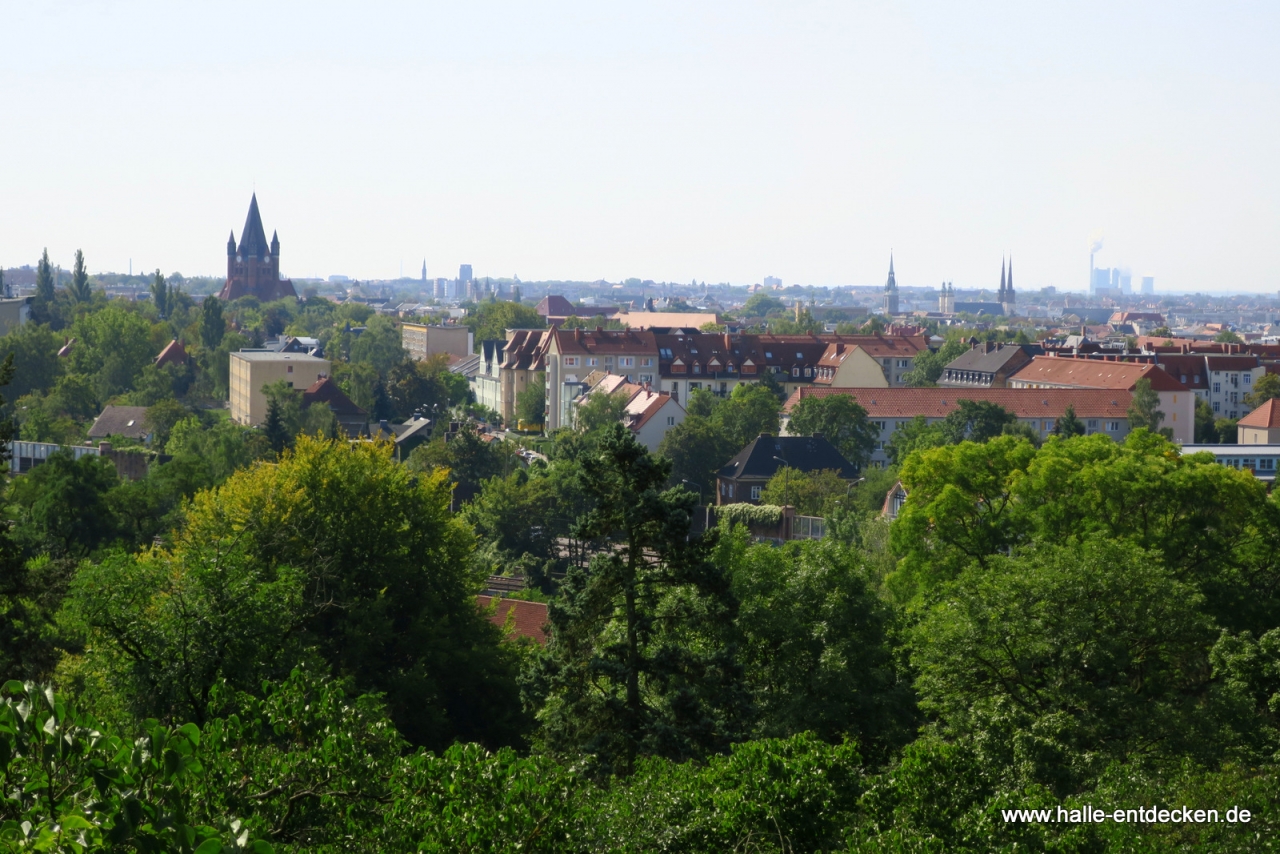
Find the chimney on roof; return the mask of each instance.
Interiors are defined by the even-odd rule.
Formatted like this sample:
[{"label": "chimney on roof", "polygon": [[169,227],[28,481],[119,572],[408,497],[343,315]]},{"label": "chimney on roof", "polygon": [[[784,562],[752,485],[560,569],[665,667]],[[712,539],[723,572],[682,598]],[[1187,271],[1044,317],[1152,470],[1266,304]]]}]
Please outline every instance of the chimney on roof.
[{"label": "chimney on roof", "polygon": [[575,342],[581,342],[582,338],[582,331],[580,327],[574,327],[574,338]]}]

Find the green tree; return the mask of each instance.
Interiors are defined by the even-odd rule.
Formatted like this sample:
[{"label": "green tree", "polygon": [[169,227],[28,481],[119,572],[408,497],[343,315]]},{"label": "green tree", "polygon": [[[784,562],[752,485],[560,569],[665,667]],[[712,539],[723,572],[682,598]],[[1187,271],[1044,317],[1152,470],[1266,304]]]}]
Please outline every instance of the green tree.
[{"label": "green tree", "polygon": [[221,343],[226,331],[226,325],[223,314],[221,301],[215,296],[210,295],[205,298],[201,305],[200,337],[204,347],[208,350],[215,350]]},{"label": "green tree", "polygon": [[389,318],[377,315],[369,318],[365,331],[350,343],[349,360],[354,363],[363,362],[370,364],[377,370],[380,376],[384,376],[396,365],[408,360],[408,352],[403,348],[399,327]]},{"label": "green tree", "polygon": [[1154,433],[1159,432],[1161,422],[1165,419],[1165,414],[1159,409],[1160,401],[1158,393],[1152,388],[1151,381],[1145,377],[1140,379],[1135,383],[1131,404],[1128,411],[1130,431],[1145,428]]},{"label": "green tree", "polygon": [[1213,337],[1213,342],[1224,343],[1243,344],[1243,339],[1236,333],[1229,329],[1223,329]]},{"label": "green tree", "polygon": [[843,456],[859,469],[864,467],[875,449],[880,433],[868,420],[866,411],[851,395],[830,395],[820,397],[814,396],[801,399],[792,409],[790,420],[790,432],[797,435],[821,434],[837,448]]},{"label": "green tree", "polygon": [[740,384],[734,388],[728,399],[717,405],[712,416],[714,421],[736,448],[740,449],[762,434],[778,435],[779,431],[779,403],[776,397],[767,389],[755,384]]},{"label": "green tree", "polygon": [[107,495],[119,482],[114,465],[107,460],[93,455],[86,455],[77,460],[70,450],[64,449],[50,455],[43,464],[35,468],[12,486],[10,501],[15,512],[14,537],[31,554],[47,551],[54,555],[84,556],[111,542],[116,534],[116,520],[107,503]]},{"label": "green tree", "polygon": [[1069,438],[1073,436],[1083,435],[1087,432],[1084,423],[1077,417],[1073,405],[1068,405],[1062,418],[1056,420],[1053,430],[1053,434],[1064,438]]},{"label": "green tree", "polygon": [[985,401],[975,401],[960,399],[956,408],[938,423],[947,442],[953,444],[964,441],[983,442],[1006,433],[1007,429],[1018,424],[1016,416],[996,403]]},{"label": "green tree", "polygon": [[262,427],[264,435],[273,452],[280,455],[291,443],[292,436],[286,426],[283,411],[284,406],[281,401],[279,396],[272,395],[268,397],[266,415]]},{"label": "green tree", "polygon": [[507,329],[544,329],[546,325],[545,320],[531,307],[514,302],[500,301],[485,301],[476,305],[465,318],[464,323],[474,332],[474,340],[477,347],[485,340],[494,340],[505,339]]},{"label": "green tree", "polygon": [[823,470],[806,472],[782,466],[770,479],[761,493],[760,503],[783,506],[789,504],[803,515],[826,515],[833,507],[836,501],[848,493],[849,485],[836,470]]},{"label": "green tree", "polygon": [[609,538],[613,545],[593,557],[587,569],[571,568],[550,611],[552,638],[531,688],[540,701],[541,739],[555,752],[591,754],[605,773],[631,774],[640,755],[656,755],[679,759],[703,757],[723,750],[746,733],[751,708],[731,634],[738,605],[724,573],[710,560],[713,538],[687,536],[695,495],[681,488],[663,490],[671,472],[668,462],[650,455],[622,425],[614,425],[600,440],[596,452],[582,458],[582,485],[594,508],[577,522],[575,534],[582,539]]},{"label": "green tree", "polygon": [[924,350],[917,354],[912,363],[912,369],[904,377],[905,384],[912,387],[930,387],[935,386],[947,364],[953,361],[970,349],[969,343],[959,336],[950,336],[938,350]]},{"label": "green tree", "polygon": [[1202,700],[1209,686],[1208,650],[1216,633],[1211,620],[1201,612],[1199,595],[1162,568],[1158,555],[1099,537],[1064,546],[1044,546],[1021,558],[997,557],[962,574],[912,631],[912,659],[923,709],[937,716],[951,735],[991,739],[1010,746],[1006,762],[1015,762],[1011,745],[1033,738],[1037,747],[1026,759],[1036,766],[1028,776],[1064,795],[1077,789],[1082,781],[1102,770],[1108,759],[1122,760],[1135,755],[1211,755],[1218,734]]},{"label": "green tree", "polygon": [[1280,398],[1280,374],[1267,373],[1260,377],[1254,385],[1252,392],[1244,395],[1244,402],[1252,408],[1257,408],[1268,400]]},{"label": "green tree", "polygon": [[683,421],[666,432],[659,446],[658,454],[671,462],[673,482],[689,481],[702,489],[704,497],[714,500],[716,471],[728,461],[740,449],[711,419],[690,413]]},{"label": "green tree", "polygon": [[145,424],[152,434],[152,447],[160,451],[164,450],[174,425],[188,417],[190,413],[186,407],[171,398],[157,402],[147,408],[144,420]]},{"label": "green tree", "polygon": [[759,291],[747,299],[739,313],[743,317],[758,317],[765,316],[772,312],[785,310],[786,306],[783,302],[764,291]]},{"label": "green tree", "polygon": [[85,266],[83,252],[77,248],[76,253],[72,279],[68,290],[75,301],[81,303],[89,302],[92,298],[92,292],[89,285],[87,271]]},{"label": "green tree", "polygon": [[79,315],[72,326],[70,334],[76,339],[70,353],[70,371],[92,377],[99,396],[104,399],[131,389],[144,368],[151,364],[157,348],[153,341],[151,324],[138,313],[127,308],[117,300],[100,310]]},{"label": "green tree", "polygon": [[938,447],[948,443],[941,427],[936,424],[930,424],[925,416],[919,415],[908,421],[901,423],[894,431],[886,445],[886,451],[894,464],[900,465],[915,451]]},{"label": "green tree", "polygon": [[614,424],[620,423],[626,410],[631,395],[624,391],[616,391],[610,394],[598,393],[590,394],[587,399],[576,407],[575,419],[576,425],[583,432],[591,433],[608,428]]},{"label": "green tree", "polygon": [[1219,434],[1215,424],[1215,414],[1209,402],[1197,395],[1195,399],[1195,422],[1194,441],[1198,444],[1218,444],[1220,440]]},{"label": "green tree", "polygon": [[528,385],[516,395],[516,415],[518,420],[533,424],[543,424],[545,419],[546,392],[545,385],[545,374],[541,372],[534,374]]},{"label": "green tree", "polygon": [[32,320],[37,323],[50,323],[54,320],[53,311],[55,296],[55,285],[52,265],[49,259],[47,248],[45,248],[37,265],[35,293],[31,308]]},{"label": "green tree", "polygon": [[734,593],[741,602],[738,623],[744,635],[742,659],[759,713],[756,737],[787,737],[808,731],[833,744],[851,737],[877,757],[909,739],[913,714],[910,688],[897,673],[889,638],[894,622],[893,613],[875,593],[858,550],[828,540],[790,544],[781,549],[765,544],[750,545],[747,529],[740,527],[721,533],[714,561],[729,572]]},{"label": "green tree", "polygon": [[150,287],[151,296],[159,317],[164,318],[168,316],[171,289],[165,278],[157,268]]}]

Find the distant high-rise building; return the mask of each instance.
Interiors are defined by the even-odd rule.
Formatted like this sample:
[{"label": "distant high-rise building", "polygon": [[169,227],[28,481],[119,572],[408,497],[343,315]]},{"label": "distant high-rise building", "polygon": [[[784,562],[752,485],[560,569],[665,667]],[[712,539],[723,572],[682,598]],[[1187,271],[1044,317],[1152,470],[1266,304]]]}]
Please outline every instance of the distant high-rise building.
[{"label": "distant high-rise building", "polygon": [[421,272],[421,280],[424,285],[427,281],[427,269],[425,259],[424,259]]},{"label": "distant high-rise building", "polygon": [[448,290],[449,280],[445,278],[436,278],[434,281],[433,294],[433,298],[438,301],[445,301],[448,297]]},{"label": "distant high-rise building", "polygon": [[899,299],[898,288],[895,277],[892,254],[891,255],[890,264],[887,282],[884,289],[883,304],[883,310],[887,315],[894,316],[899,313]]},{"label": "distant high-rise building", "polygon": [[1143,276],[1141,279],[1141,294],[1146,295],[1154,295],[1154,276]]},{"label": "distant high-rise building", "polygon": [[782,280],[778,277],[770,276],[765,276],[763,282],[763,286],[770,288],[781,288],[782,284]]},{"label": "distant high-rise building", "polygon": [[939,312],[944,313],[954,313],[955,309],[955,305],[953,285],[947,282],[943,282],[941,287],[939,299]]},{"label": "distant high-rise building", "polygon": [[1119,287],[1122,294],[1131,294],[1132,280],[1131,272],[1127,270],[1123,270],[1118,272]]},{"label": "distant high-rise building", "polygon": [[460,264],[459,280],[464,283],[469,282],[473,280],[472,266],[469,264]]}]

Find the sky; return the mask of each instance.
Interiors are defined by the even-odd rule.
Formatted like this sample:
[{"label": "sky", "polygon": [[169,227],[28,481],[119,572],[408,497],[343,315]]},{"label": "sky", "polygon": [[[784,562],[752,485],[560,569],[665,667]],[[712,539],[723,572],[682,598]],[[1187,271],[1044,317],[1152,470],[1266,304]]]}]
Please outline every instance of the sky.
[{"label": "sky", "polygon": [[224,275],[226,235],[240,232],[255,190],[268,232],[280,232],[283,271],[293,277],[418,275],[451,276],[466,262],[480,275],[541,279],[759,282],[771,274],[792,285],[882,284],[892,250],[900,285],[996,286],[1002,257],[1012,255],[1018,288],[1085,289],[1092,238],[1104,241],[1095,263],[1155,277],[1157,292],[1280,290],[1280,4],[1273,2],[777,2],[518,2],[208,3],[0,0],[0,264],[33,264],[44,246],[65,269],[81,247],[92,272],[158,269],[190,275]]}]

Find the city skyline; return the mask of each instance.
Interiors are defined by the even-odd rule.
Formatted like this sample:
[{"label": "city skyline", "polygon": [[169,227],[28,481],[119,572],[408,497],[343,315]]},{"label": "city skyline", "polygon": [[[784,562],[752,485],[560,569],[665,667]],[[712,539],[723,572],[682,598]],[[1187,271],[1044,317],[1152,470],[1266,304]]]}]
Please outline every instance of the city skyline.
[{"label": "city skyline", "polygon": [[500,2],[466,8],[388,4],[364,11],[326,4],[261,8],[236,3],[208,10],[126,2],[108,7],[12,7],[2,13],[13,31],[27,34],[0,58],[0,82],[12,115],[42,117],[2,143],[12,168],[0,176],[0,264],[33,264],[44,246],[65,270],[79,247],[94,272],[155,269],[211,276],[226,262],[220,250],[255,190],[285,249],[286,275],[392,279],[426,261],[429,277],[454,276],[460,263],[525,279],[761,282],[766,275],[818,286],[882,283],[892,247],[903,286],[985,287],[994,256],[1017,255],[1021,289],[1086,290],[1091,234],[1106,235],[1095,263],[1155,276],[1157,293],[1274,293],[1280,285],[1280,251],[1269,237],[1280,227],[1280,168],[1271,155],[1280,64],[1270,47],[1280,16],[1274,8],[1232,4],[1201,12],[1152,4],[1040,7],[987,4],[956,10],[944,4],[757,7],[659,4],[613,10],[568,3],[533,10]]}]

